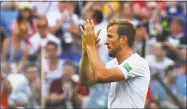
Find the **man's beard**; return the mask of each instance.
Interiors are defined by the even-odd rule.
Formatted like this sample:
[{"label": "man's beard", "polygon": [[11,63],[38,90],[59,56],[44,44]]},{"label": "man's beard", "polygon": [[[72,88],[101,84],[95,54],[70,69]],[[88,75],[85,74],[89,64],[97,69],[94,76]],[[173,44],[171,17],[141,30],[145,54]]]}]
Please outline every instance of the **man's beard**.
[{"label": "man's beard", "polygon": [[112,57],[116,57],[117,53],[119,50],[119,48],[117,48],[113,49],[110,53],[109,51],[109,56]]}]

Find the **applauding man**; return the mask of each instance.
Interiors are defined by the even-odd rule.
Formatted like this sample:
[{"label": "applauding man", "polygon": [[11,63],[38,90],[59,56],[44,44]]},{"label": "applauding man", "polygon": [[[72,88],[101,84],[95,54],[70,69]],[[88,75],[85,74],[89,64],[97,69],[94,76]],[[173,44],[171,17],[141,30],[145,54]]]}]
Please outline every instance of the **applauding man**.
[{"label": "applauding man", "polygon": [[92,20],[86,20],[84,26],[84,31],[82,26],[80,27],[83,34],[82,49],[83,49],[80,68],[80,80],[83,85],[90,86],[99,83],[110,83],[110,89],[108,97],[108,108],[144,108],[147,93],[150,80],[150,73],[149,69],[148,64],[145,60],[136,53],[132,53],[132,48],[135,38],[136,31],[133,25],[127,21],[119,20],[114,20],[110,22],[107,28],[107,39],[105,44],[108,46],[109,56],[114,57],[112,60],[105,65],[104,64],[99,57],[97,49],[99,31],[96,33],[94,33],[94,24]]}]

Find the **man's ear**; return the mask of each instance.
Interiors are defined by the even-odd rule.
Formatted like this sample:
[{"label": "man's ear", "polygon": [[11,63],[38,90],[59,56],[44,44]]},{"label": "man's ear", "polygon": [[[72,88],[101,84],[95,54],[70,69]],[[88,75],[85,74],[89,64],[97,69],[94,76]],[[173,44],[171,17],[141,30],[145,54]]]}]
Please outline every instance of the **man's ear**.
[{"label": "man's ear", "polygon": [[124,44],[128,42],[127,36],[126,35],[122,35],[124,36],[121,36],[120,40],[121,44]]}]

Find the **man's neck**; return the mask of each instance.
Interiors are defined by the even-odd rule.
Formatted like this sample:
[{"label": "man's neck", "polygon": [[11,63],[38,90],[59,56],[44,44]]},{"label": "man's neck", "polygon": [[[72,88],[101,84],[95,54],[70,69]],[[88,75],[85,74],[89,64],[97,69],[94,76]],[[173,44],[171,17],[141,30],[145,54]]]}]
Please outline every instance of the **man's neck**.
[{"label": "man's neck", "polygon": [[130,57],[133,53],[132,54],[132,49],[130,48],[122,48],[118,53],[116,57],[117,58],[118,64],[120,64],[125,60]]},{"label": "man's neck", "polygon": [[43,39],[47,38],[47,34],[45,35],[40,34],[41,38]]}]

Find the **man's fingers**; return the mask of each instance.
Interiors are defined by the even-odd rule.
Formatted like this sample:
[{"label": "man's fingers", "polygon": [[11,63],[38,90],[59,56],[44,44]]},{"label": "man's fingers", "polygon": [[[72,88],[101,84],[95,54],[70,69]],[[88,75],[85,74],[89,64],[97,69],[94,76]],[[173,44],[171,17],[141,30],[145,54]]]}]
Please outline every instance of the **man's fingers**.
[{"label": "man's fingers", "polygon": [[84,36],[84,31],[83,26],[79,26],[81,31],[83,34]]},{"label": "man's fingers", "polygon": [[101,31],[101,30],[100,28],[97,32],[97,36],[95,37],[99,37],[99,35]]},{"label": "man's fingers", "polygon": [[98,38],[96,42],[96,44],[98,44],[100,40],[100,38]]},{"label": "man's fingers", "polygon": [[89,29],[91,28],[89,19],[87,19],[86,22],[87,30],[91,30]]},{"label": "man's fingers", "polygon": [[86,19],[84,23],[85,31],[86,33],[89,29],[89,26],[87,21]]},{"label": "man's fingers", "polygon": [[99,44],[100,39],[98,38],[96,42],[96,45],[98,48]]},{"label": "man's fingers", "polygon": [[95,21],[91,20],[91,30],[94,30],[94,22]]}]

